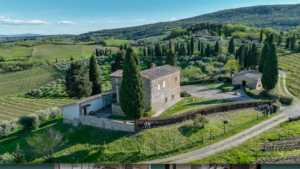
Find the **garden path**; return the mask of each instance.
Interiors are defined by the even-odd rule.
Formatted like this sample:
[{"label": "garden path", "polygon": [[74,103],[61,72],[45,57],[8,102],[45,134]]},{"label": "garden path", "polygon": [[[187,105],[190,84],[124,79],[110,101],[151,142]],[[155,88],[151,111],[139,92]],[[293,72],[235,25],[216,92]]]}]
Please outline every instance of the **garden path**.
[{"label": "garden path", "polygon": [[277,115],[254,126],[239,133],[235,135],[218,142],[202,148],[195,150],[182,154],[161,159],[154,160],[150,161],[140,162],[143,163],[152,163],[150,164],[159,163],[176,163],[180,164],[201,159],[222,151],[241,145],[241,144],[249,139],[266,131],[287,120],[289,116],[290,117],[293,116],[300,115],[300,108],[299,106],[297,107],[289,107],[283,112]]}]

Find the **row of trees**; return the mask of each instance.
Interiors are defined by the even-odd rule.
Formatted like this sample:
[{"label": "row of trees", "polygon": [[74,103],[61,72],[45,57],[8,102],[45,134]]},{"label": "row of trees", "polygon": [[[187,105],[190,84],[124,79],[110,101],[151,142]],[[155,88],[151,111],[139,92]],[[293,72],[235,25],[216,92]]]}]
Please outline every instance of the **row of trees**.
[{"label": "row of trees", "polygon": [[67,71],[67,74],[65,78],[66,82],[65,85],[67,89],[68,94],[73,97],[77,97],[79,99],[82,97],[101,93],[101,88],[102,82],[100,76],[99,67],[97,63],[96,57],[93,55],[90,59],[90,63],[89,76],[87,76],[87,71],[85,68],[84,62],[80,61],[73,62],[70,67]]},{"label": "row of trees", "polygon": [[96,55],[97,57],[102,56],[108,56],[108,54],[111,55],[112,53],[112,49],[107,49],[107,48],[104,50],[98,49],[97,47],[96,51]]}]

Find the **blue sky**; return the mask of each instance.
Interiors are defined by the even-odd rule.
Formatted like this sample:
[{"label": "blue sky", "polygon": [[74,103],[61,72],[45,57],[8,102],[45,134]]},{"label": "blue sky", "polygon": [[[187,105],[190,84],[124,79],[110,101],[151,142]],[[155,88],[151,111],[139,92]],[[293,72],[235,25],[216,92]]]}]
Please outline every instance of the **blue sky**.
[{"label": "blue sky", "polygon": [[225,0],[153,0],[149,1],[145,0],[48,0],[0,0],[0,34],[12,34],[35,33],[48,35],[55,34],[76,34],[105,29],[117,28],[134,26],[152,23],[168,21],[173,21],[226,9],[260,5],[287,4],[294,4],[299,3],[299,0],[253,0],[249,1],[231,0],[223,1]]}]

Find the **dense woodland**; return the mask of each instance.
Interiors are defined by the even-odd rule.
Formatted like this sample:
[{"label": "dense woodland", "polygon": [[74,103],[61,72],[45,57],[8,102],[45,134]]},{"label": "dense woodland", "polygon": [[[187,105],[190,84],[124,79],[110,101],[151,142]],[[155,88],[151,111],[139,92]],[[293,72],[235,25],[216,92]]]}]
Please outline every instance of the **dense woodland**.
[{"label": "dense woodland", "polygon": [[287,31],[295,28],[299,25],[300,21],[299,15],[300,13],[300,5],[299,4],[295,5],[274,5],[258,6],[242,8],[224,10],[212,13],[202,15],[186,19],[184,19],[172,22],[164,22],[139,26],[98,31],[86,33],[81,35],[106,36],[113,36],[119,39],[134,39],[132,40],[140,39],[152,36],[156,36],[165,34],[167,30],[171,30],[174,28],[186,28],[197,23],[206,22],[224,24],[241,25],[239,24],[245,25],[250,27],[254,27],[261,28],[270,27],[277,30]]}]

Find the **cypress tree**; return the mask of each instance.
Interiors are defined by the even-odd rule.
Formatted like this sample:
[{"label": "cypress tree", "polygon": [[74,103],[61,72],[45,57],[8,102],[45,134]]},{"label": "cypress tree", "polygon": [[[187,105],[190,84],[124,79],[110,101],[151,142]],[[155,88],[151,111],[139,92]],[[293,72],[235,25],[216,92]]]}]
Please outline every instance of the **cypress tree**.
[{"label": "cypress tree", "polygon": [[169,44],[169,49],[172,49],[172,44],[170,39]]},{"label": "cypress tree", "polygon": [[163,44],[162,47],[162,56],[165,56],[165,48]]},{"label": "cypress tree", "polygon": [[269,90],[274,89],[277,83],[278,79],[278,60],[275,46],[276,45],[272,44],[269,49],[267,57],[266,57],[263,69],[262,82],[263,88],[267,91],[271,91]]},{"label": "cypress tree", "polygon": [[192,35],[190,45],[190,52],[192,56],[194,52],[194,37]]},{"label": "cypress tree", "polygon": [[279,36],[277,40],[277,45],[280,46],[283,40],[283,32],[281,31]]},{"label": "cypress tree", "polygon": [[244,67],[244,62],[245,58],[244,54],[245,52],[245,45],[242,45],[238,48],[236,58],[240,59],[239,60],[239,64]]},{"label": "cypress tree", "polygon": [[228,51],[231,55],[232,54],[235,52],[234,42],[234,38],[231,38],[230,43],[229,41]]},{"label": "cypress tree", "polygon": [[290,45],[290,39],[291,38],[287,37],[285,48],[288,49],[289,49]]},{"label": "cypress tree", "polygon": [[226,26],[225,36],[227,39],[228,35],[228,30]]},{"label": "cypress tree", "polygon": [[173,66],[176,66],[176,61],[177,63],[175,55],[172,50],[168,50],[167,53],[166,64]]},{"label": "cypress tree", "polygon": [[124,65],[125,57],[125,52],[124,50],[120,50],[122,51],[118,51],[116,54],[116,57],[114,58],[114,62],[112,62],[111,67],[111,72],[114,72],[119,69],[123,69]]},{"label": "cypress tree", "polygon": [[124,49],[124,46],[122,45],[120,45],[119,49],[122,50]]},{"label": "cypress tree", "polygon": [[266,34],[266,37],[265,42],[267,42],[268,44],[269,40],[269,34]]},{"label": "cypress tree", "polygon": [[104,56],[107,56],[107,47],[105,50]]},{"label": "cypress tree", "polygon": [[145,96],[142,77],[140,73],[139,62],[139,58],[134,53],[133,49],[131,47],[127,49],[125,59],[123,73],[123,78],[121,86],[120,95],[120,99],[122,111],[124,112],[126,116],[134,119],[135,125],[135,130],[139,129],[138,128],[138,119],[140,119],[145,111],[145,103],[144,96]]},{"label": "cypress tree", "polygon": [[148,48],[148,56],[152,56],[151,51],[152,51],[149,45]]},{"label": "cypress tree", "polygon": [[154,49],[152,46],[151,49],[152,53],[151,51],[152,56],[155,56]]},{"label": "cypress tree", "polygon": [[72,56],[70,60],[73,61],[74,60]]},{"label": "cypress tree", "polygon": [[202,51],[201,50],[201,47],[200,40],[198,42],[198,52]]},{"label": "cypress tree", "polygon": [[260,44],[263,40],[263,30],[261,28],[260,37]]},{"label": "cypress tree", "polygon": [[96,48],[96,55],[97,57],[100,56],[99,51],[100,50]]},{"label": "cypress tree", "polygon": [[56,63],[58,63],[57,58],[56,59]]},{"label": "cypress tree", "polygon": [[269,37],[268,42],[268,44],[270,47],[273,42],[274,40],[274,35],[272,33]]},{"label": "cypress tree", "polygon": [[90,96],[92,92],[92,82],[90,82],[87,75],[87,71],[85,70],[85,66],[84,62],[79,60],[80,61],[73,62],[68,70],[67,69],[66,81],[65,85],[67,89],[67,91],[71,97],[76,97],[79,99],[82,97],[86,96]]},{"label": "cypress tree", "polygon": [[215,45],[215,49],[214,49],[217,54],[219,53],[219,49],[220,47],[218,41],[217,41]]},{"label": "cypress tree", "polygon": [[269,49],[269,44],[267,43],[265,43],[262,50],[259,64],[259,71],[262,72],[263,72],[264,62],[265,64],[265,59],[267,58]]},{"label": "cypress tree", "polygon": [[207,44],[206,51],[205,51],[207,58],[210,54],[210,46],[211,45]]},{"label": "cypress tree", "polygon": [[295,34],[292,35],[294,36],[290,38],[290,43],[291,49],[294,49],[295,47],[296,39],[297,41]]},{"label": "cypress tree", "polygon": [[204,45],[202,41],[201,46],[201,56],[203,56],[204,52]]},{"label": "cypress tree", "polygon": [[252,49],[248,62],[248,66],[252,68],[253,69],[255,69],[256,65],[257,66],[259,62],[260,53],[255,44],[255,42],[252,47]]},{"label": "cypress tree", "polygon": [[91,83],[92,81],[92,95],[99,94],[101,93],[101,86],[102,82],[100,77],[99,66],[98,67],[97,61],[94,55],[90,58],[90,64],[89,75],[89,79]]},{"label": "cypress tree", "polygon": [[189,41],[187,44],[187,50],[188,56],[191,56],[191,49]]},{"label": "cypress tree", "polygon": [[246,46],[244,52],[244,65],[243,63],[245,69],[246,68],[248,67],[248,58],[249,48],[250,47]]},{"label": "cypress tree", "polygon": [[128,43],[124,44],[124,50],[127,50],[127,44]]},{"label": "cypress tree", "polygon": [[146,56],[146,50],[144,46],[143,49],[143,55]]}]

